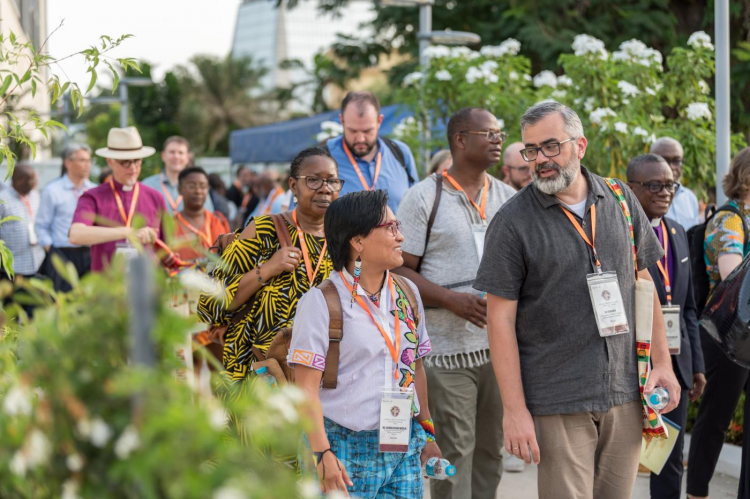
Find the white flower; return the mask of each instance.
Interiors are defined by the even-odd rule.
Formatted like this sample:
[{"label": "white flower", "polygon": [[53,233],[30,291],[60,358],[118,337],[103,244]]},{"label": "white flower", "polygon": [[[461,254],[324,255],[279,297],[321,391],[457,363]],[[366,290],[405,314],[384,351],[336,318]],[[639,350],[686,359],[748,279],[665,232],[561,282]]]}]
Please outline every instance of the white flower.
[{"label": "white flower", "polygon": [[213,499],[245,499],[247,496],[243,490],[230,486],[224,486],[214,492]]},{"label": "white flower", "polygon": [[528,74],[524,74],[523,76],[525,80],[530,81],[532,81],[532,79],[530,75]]},{"label": "white flower", "polygon": [[[213,295],[223,295],[224,291],[224,287],[217,280],[208,278],[207,274],[191,269],[182,270],[178,275],[179,283],[185,288],[194,290]],[[325,132],[321,132],[319,136]],[[331,138],[329,136],[325,138]]]},{"label": "white flower", "polygon": [[649,135],[648,131],[643,128],[639,126],[636,126],[633,130],[633,134],[641,136],[646,137]]},{"label": "white flower", "polygon": [[76,424],[76,431],[79,437],[86,439],[90,438],[91,434],[91,421],[87,419],[79,419]]},{"label": "white flower", "polygon": [[557,84],[559,85],[568,86],[572,86],[573,84],[573,80],[569,77],[566,75],[562,75],[558,77],[557,78]]},{"label": "white flower", "polygon": [[511,71],[509,74],[509,78],[511,81],[515,81],[519,79],[519,75],[518,74],[516,71]]},{"label": "white flower", "polygon": [[125,429],[118,440],[116,441],[114,449],[116,455],[121,459],[127,459],[131,453],[139,448],[141,444],[138,430],[133,425],[129,425]]},{"label": "white flower", "polygon": [[320,124],[321,130],[328,132],[331,134],[340,135],[343,133],[343,126],[339,123],[335,121],[326,120]]},{"label": "white flower", "polygon": [[615,117],[616,113],[609,108],[598,108],[590,113],[589,119],[592,124],[600,124],[606,117],[610,116]]},{"label": "white flower", "polygon": [[297,483],[300,496],[304,499],[317,499],[320,495],[320,488],[317,481],[312,479],[304,479]]},{"label": "white flower", "polygon": [[619,80],[617,87],[622,91],[625,96],[635,96],[639,94],[640,90],[635,86],[624,80]]},{"label": "white flower", "polygon": [[449,57],[451,55],[451,51],[449,47],[441,45],[431,45],[424,50],[423,55],[428,59]]},{"label": "white flower", "polygon": [[614,125],[615,130],[618,132],[625,134],[627,133],[627,124],[623,122],[615,122]]},{"label": "white flower", "polygon": [[90,431],[90,439],[93,445],[102,449],[109,441],[113,434],[112,430],[101,418],[97,417],[91,422]]},{"label": "white flower", "polygon": [[664,85],[660,83],[656,83],[658,84],[655,84],[654,89],[658,92],[662,89]]},{"label": "white flower", "polygon": [[715,48],[711,42],[711,37],[703,31],[699,31],[693,33],[689,38],[687,44],[695,49],[702,48],[712,50]]},{"label": "white flower", "polygon": [[79,493],[79,484],[76,480],[69,479],[64,482],[62,486],[62,490],[61,499],[80,499]]},{"label": "white flower", "polygon": [[48,461],[51,451],[51,445],[45,435],[39,429],[35,428],[29,432],[23,445],[14,455],[11,461],[10,468],[13,473],[19,476],[24,476],[27,470],[40,465],[44,464]]},{"label": "white flower", "polygon": [[17,385],[10,389],[7,393],[3,402],[3,408],[6,414],[12,416],[20,414],[27,415],[31,414],[32,408],[29,391],[24,387]]},{"label": "white flower", "polygon": [[469,67],[466,73],[466,79],[469,84],[472,84],[479,80],[484,78],[484,73],[478,68],[473,66]]},{"label": "white flower", "polygon": [[689,119],[696,121],[704,118],[710,120],[712,116],[710,109],[707,103],[701,103],[695,102],[688,105],[686,112]]},{"label": "white flower", "polygon": [[487,60],[480,65],[480,69],[484,72],[490,72],[495,70],[499,67],[497,62],[493,60]]},{"label": "white flower", "polygon": [[509,38],[497,46],[485,46],[480,49],[480,54],[486,57],[500,58],[507,54],[515,56],[520,52],[521,44],[516,40],[512,38]]},{"label": "white flower", "polygon": [[80,454],[74,453],[67,456],[66,460],[66,464],[69,470],[73,472],[77,472],[84,468],[84,463],[83,459]]},{"label": "white flower", "polygon": [[444,69],[443,70],[437,71],[435,74],[435,78],[440,81],[450,81],[452,78],[451,74],[448,70]]},{"label": "white flower", "polygon": [[10,465],[10,469],[12,473],[20,477],[24,477],[28,467],[27,461],[21,450],[18,450],[14,455],[11,461]]},{"label": "white flower", "polygon": [[214,399],[210,399],[207,405],[210,426],[218,431],[222,430],[225,428],[228,417],[227,413],[222,405]]},{"label": "white flower", "polygon": [[584,109],[585,111],[590,113],[594,109],[594,105],[595,101],[594,97],[589,97],[585,100],[584,105]]},{"label": "white flower", "polygon": [[650,87],[646,87],[645,90],[646,93],[653,96],[656,96],[656,90]]},{"label": "white flower", "polygon": [[298,421],[299,417],[295,404],[288,397],[281,393],[277,392],[267,398],[267,405],[279,412],[282,416],[285,419],[290,423],[295,423]]},{"label": "white flower", "polygon": [[556,99],[563,99],[567,96],[567,91],[563,90],[556,90],[551,93],[551,97],[555,98]]},{"label": "white flower", "polygon": [[619,46],[620,50],[612,53],[613,60],[620,61],[634,62],[642,65],[648,67],[655,63],[660,67],[663,61],[663,57],[660,52],[647,46],[639,40],[635,39],[624,42]]},{"label": "white flower", "polygon": [[456,59],[461,59],[472,60],[477,58],[481,55],[477,52],[472,50],[467,47],[461,46],[456,47],[449,48],[449,56]]},{"label": "white flower", "polygon": [[403,86],[410,86],[417,83],[421,82],[423,78],[423,73],[416,71],[418,72],[413,72],[405,76],[403,80]]},{"label": "white flower", "polygon": [[589,35],[583,34],[579,34],[574,39],[572,47],[576,56],[582,56],[589,53],[598,54],[601,59],[606,60],[608,57],[608,52],[606,51],[604,43],[600,40]]},{"label": "white flower", "polygon": [[502,130],[505,128],[505,123],[503,119],[497,118],[498,126],[499,129]]},{"label": "white flower", "polygon": [[418,124],[412,115],[401,120],[398,124],[394,126],[392,133],[396,138],[401,138],[406,137],[410,130],[416,125]]},{"label": "white flower", "polygon": [[549,86],[556,89],[557,83],[557,78],[554,73],[548,70],[544,70],[535,76],[533,79],[534,86],[538,88],[544,86]]},{"label": "white flower", "polygon": [[704,94],[708,94],[710,91],[710,87],[707,82],[703,80],[699,80],[698,83],[699,90]]},{"label": "white flower", "polygon": [[648,143],[652,143],[656,142],[657,138],[656,138],[655,134],[652,133],[647,139],[644,139],[644,142]]}]

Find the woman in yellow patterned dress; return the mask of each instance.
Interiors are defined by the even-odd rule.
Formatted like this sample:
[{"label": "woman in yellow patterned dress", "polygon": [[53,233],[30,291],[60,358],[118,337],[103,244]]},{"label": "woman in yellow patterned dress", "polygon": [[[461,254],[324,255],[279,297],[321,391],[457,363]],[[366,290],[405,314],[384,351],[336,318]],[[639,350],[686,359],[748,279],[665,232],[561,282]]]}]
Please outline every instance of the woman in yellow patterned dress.
[{"label": "woman in yellow patterned dress", "polygon": [[248,314],[228,329],[224,337],[223,364],[233,380],[242,380],[247,376],[255,359],[252,350],[253,345],[265,354],[277,332],[282,328],[291,326],[299,298],[311,288],[327,279],[332,269],[332,264],[326,248],[323,227],[324,215],[330,203],[336,199],[344,181],[338,178],[337,165],[328,152],[320,148],[309,148],[299,153],[292,163],[289,186],[298,202],[294,211],[283,214],[291,240],[292,247],[282,247],[271,216],[261,216],[251,220],[245,229],[236,233],[234,241],[224,250],[221,261],[212,276],[223,288],[222,294],[202,294],[198,306],[198,315],[202,321],[216,325],[228,325],[234,312],[252,299],[252,305]]}]

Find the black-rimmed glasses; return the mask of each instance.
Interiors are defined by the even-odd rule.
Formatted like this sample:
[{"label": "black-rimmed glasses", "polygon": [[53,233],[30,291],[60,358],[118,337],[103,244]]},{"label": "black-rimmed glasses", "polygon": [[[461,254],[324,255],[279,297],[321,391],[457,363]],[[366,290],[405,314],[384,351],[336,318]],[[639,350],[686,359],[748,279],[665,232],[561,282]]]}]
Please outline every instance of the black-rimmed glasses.
[{"label": "black-rimmed glasses", "polygon": [[499,130],[483,130],[475,131],[469,130],[465,130],[458,133],[462,133],[485,136],[490,142],[501,142],[505,141],[507,137],[507,133],[503,132]]},{"label": "black-rimmed glasses", "polygon": [[385,228],[385,227],[389,228],[394,238],[400,231],[401,233],[402,222],[398,220],[393,220],[393,221],[382,224],[377,225],[376,228]]},{"label": "black-rimmed glasses", "polygon": [[575,138],[570,138],[563,141],[547,143],[539,147],[528,147],[520,151],[522,157],[526,162],[534,161],[537,157],[539,152],[541,151],[543,155],[547,158],[555,157],[561,154],[561,146],[562,144],[576,140]]},{"label": "black-rimmed glasses", "polygon": [[304,179],[307,187],[312,190],[318,190],[323,187],[324,182],[332,192],[339,192],[342,188],[345,182],[343,179],[334,178],[330,179],[324,179],[319,177],[311,176],[298,176],[297,179]]},{"label": "black-rimmed glasses", "polygon": [[632,181],[632,183],[638,184],[643,186],[647,188],[651,194],[655,194],[661,192],[664,188],[670,193],[674,193],[679,188],[680,184],[676,182],[661,183],[659,182],[642,182]]}]

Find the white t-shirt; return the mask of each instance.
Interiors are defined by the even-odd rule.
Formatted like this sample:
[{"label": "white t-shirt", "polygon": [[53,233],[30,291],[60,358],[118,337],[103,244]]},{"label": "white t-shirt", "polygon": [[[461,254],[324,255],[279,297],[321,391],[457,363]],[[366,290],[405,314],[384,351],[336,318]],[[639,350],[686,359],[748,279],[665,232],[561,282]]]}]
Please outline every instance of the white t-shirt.
[{"label": "white t-shirt", "polygon": [[568,209],[582,219],[584,218],[585,214],[585,207],[587,199],[585,199],[581,202],[573,205],[565,205]]}]

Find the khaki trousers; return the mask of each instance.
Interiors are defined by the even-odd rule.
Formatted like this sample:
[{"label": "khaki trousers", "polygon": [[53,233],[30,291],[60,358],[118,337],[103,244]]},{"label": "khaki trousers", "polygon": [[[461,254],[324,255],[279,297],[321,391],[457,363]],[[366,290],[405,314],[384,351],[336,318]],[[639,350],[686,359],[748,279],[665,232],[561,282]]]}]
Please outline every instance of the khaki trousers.
[{"label": "khaki trousers", "polygon": [[494,499],[503,472],[501,449],[503,445],[502,414],[502,404],[499,390],[491,362],[480,367],[449,369],[437,367],[425,367],[428,389],[428,396],[430,412],[435,424],[436,440],[445,458],[457,467],[457,475],[445,480],[430,480],[430,491],[432,499]]},{"label": "khaki trousers", "polygon": [[630,499],[637,474],[641,446],[642,414],[642,405],[640,401],[634,401],[611,408],[608,412],[586,412],[559,415],[535,416],[534,420],[541,459],[538,469],[538,499]]}]

